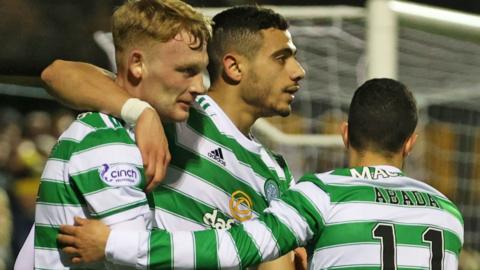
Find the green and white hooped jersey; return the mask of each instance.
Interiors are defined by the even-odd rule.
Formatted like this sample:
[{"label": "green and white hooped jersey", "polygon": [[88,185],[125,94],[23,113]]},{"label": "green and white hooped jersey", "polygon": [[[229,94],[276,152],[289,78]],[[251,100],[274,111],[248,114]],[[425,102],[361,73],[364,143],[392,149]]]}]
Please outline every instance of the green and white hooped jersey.
[{"label": "green and white hooped jersey", "polygon": [[[35,225],[35,269],[69,269],[65,254],[59,250],[56,239],[60,224],[73,224],[75,216],[98,219],[109,225],[143,216],[147,222],[150,216],[150,211],[144,190],[146,184],[144,176],[143,164],[139,150],[135,145],[133,132],[123,127],[117,119],[101,113],[84,113],[62,134],[49,157],[42,175],[36,204]],[[87,268],[104,269],[104,264],[88,265]]]},{"label": "green and white hooped jersey", "polygon": [[171,124],[165,127],[172,158],[164,181],[152,194],[155,211],[155,227],[172,231],[186,231],[202,230],[206,228],[228,229],[235,222],[248,220],[259,215],[268,205],[269,201],[280,196],[283,191],[287,190],[292,182],[292,177],[285,162],[282,157],[272,154],[259,143],[244,136],[211,98],[207,96],[199,96],[190,110],[190,115],[187,122]]},{"label": "green and white hooped jersey", "polygon": [[202,269],[231,268],[240,268],[274,258],[300,245],[306,246],[310,253],[309,269],[414,269],[453,270],[458,268],[458,257],[463,244],[463,220],[461,214],[454,204],[438,191],[424,183],[407,177],[398,169],[390,166],[376,166],[339,169],[325,173],[305,176],[279,199],[275,199],[260,217],[243,223],[228,230],[213,230],[193,232],[172,232],[155,231],[150,234],[146,233],[140,237],[150,238],[150,254],[156,253],[154,260],[150,260],[149,265],[152,269],[159,266],[167,268],[178,267]]}]

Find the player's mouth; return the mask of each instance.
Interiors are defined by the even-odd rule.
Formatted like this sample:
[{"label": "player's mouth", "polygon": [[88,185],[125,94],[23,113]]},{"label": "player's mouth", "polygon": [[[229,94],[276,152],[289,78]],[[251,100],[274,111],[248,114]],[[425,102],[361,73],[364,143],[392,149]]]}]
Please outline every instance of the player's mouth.
[{"label": "player's mouth", "polygon": [[289,100],[290,104],[295,98],[295,93],[299,91],[300,87],[299,85],[294,85],[289,87],[288,87],[284,89],[284,93],[288,94],[290,96]]},{"label": "player's mouth", "polygon": [[178,101],[177,102],[177,103],[183,110],[188,111],[191,106],[193,102],[191,101],[184,101],[180,100]]},{"label": "player's mouth", "polygon": [[285,92],[289,93],[293,95],[294,94],[300,90],[300,86],[298,85],[292,85],[294,86],[290,86],[284,89],[284,93]]}]

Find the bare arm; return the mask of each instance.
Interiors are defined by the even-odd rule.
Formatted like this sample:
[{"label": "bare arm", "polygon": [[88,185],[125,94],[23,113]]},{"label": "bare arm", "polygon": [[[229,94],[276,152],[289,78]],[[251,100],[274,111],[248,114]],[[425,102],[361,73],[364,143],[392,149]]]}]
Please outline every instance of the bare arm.
[{"label": "bare arm", "polygon": [[113,80],[115,75],[105,70],[90,64],[78,62],[73,62],[61,60],[56,60],[51,64],[42,72],[41,77],[48,87],[47,92],[62,102],[75,109],[84,110],[99,111],[119,117],[122,106],[125,102],[130,97],[127,92],[122,90]]},{"label": "bare arm", "polygon": [[[60,60],[56,60],[51,64],[42,72],[41,77],[48,87],[47,91],[53,96],[70,107],[81,110],[100,111],[118,117],[120,117],[123,104],[131,97],[128,93],[115,83],[113,79],[115,75],[107,71],[93,65],[85,63]],[[145,109],[138,119],[136,127],[136,142],[141,152],[146,174],[149,181],[146,191],[150,191],[159,184],[164,177],[170,160],[170,156],[168,145],[160,119],[156,111],[151,109]]]},{"label": "bare arm", "polygon": [[[287,270],[289,269],[294,270],[295,268],[293,251],[288,253],[272,261],[270,261],[264,262],[257,266],[256,270],[275,270],[280,269]],[[249,267],[249,269],[256,269],[253,267]]]}]

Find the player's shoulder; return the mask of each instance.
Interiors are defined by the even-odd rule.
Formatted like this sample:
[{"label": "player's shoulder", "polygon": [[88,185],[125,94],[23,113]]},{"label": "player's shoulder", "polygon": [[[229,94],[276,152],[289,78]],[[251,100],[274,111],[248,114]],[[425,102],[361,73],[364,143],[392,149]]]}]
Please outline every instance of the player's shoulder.
[{"label": "player's shoulder", "polygon": [[109,128],[114,129],[119,128],[123,128],[123,126],[122,121],[110,115],[98,112],[86,112],[79,114],[76,119],[76,122],[79,122],[87,126],[96,130],[99,129],[107,129]]},{"label": "player's shoulder", "polygon": [[131,143],[134,138],[133,134],[125,128],[120,120],[109,115],[97,112],[87,112],[78,115],[76,120],[63,132],[58,141],[68,141],[77,143],[81,143],[87,141],[94,140],[96,144],[101,144],[104,140],[105,142],[114,141],[124,141],[127,143]]},{"label": "player's shoulder", "polygon": [[327,184],[332,181],[334,180],[341,179],[346,179],[351,177],[351,175],[348,168],[337,168],[339,169],[328,170],[330,171],[312,173],[308,173],[302,176],[300,180],[303,181],[319,181],[325,184]]},{"label": "player's shoulder", "polygon": [[299,184],[302,183],[312,183],[318,187],[324,190],[325,190],[327,186],[333,170],[321,173],[307,173],[300,177],[300,178],[297,183]]},{"label": "player's shoulder", "polygon": [[353,173],[352,168],[337,168],[335,169],[318,173],[309,173],[304,175],[299,179],[298,183],[305,182],[310,182],[314,184],[321,189],[328,193],[332,191],[337,189],[337,187],[342,186],[349,186],[353,187],[357,185],[356,181],[357,179],[356,175]]}]

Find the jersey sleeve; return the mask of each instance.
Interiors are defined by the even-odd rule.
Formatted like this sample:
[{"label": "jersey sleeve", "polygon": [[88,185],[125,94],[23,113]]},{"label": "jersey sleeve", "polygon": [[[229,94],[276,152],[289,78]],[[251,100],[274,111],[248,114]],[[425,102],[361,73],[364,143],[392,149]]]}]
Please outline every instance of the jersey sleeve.
[{"label": "jersey sleeve", "polygon": [[[242,268],[279,257],[296,247],[305,245],[317,235],[321,233],[324,226],[324,216],[328,214],[328,195],[311,182],[304,182],[293,187],[282,196],[280,200],[274,200],[271,204],[258,219],[254,219],[232,227],[230,230],[210,230],[191,232],[168,232],[159,230],[135,235],[138,239],[132,241],[132,243],[143,243],[143,247],[138,247],[136,261],[117,261],[117,263],[128,264],[143,268],[159,269],[182,268],[213,269],[237,267]],[[112,250],[107,250],[107,258],[114,258],[121,260],[122,251],[117,249],[112,245]],[[125,237],[124,234],[112,232],[111,237]]]},{"label": "jersey sleeve", "polygon": [[75,192],[79,193],[79,197],[83,199],[91,218],[97,218],[109,225],[149,214],[149,208],[147,202],[146,195],[143,190],[146,184],[140,152],[123,128],[117,129],[101,129],[91,133],[80,142],[71,157],[68,165],[69,179]]}]

